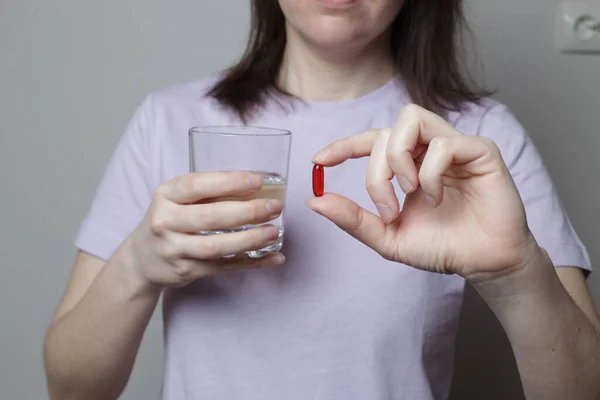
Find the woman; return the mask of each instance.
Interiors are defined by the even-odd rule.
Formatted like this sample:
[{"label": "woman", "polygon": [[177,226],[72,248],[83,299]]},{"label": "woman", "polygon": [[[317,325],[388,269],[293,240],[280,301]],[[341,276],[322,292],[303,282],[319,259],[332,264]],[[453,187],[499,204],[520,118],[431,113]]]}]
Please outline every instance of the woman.
[{"label": "woman", "polygon": [[[442,399],[448,396],[458,315],[465,279],[473,284],[494,311],[510,337],[528,399],[595,399],[600,394],[598,344],[600,324],[581,271],[592,269],[585,251],[571,227],[540,158],[527,134],[504,106],[483,97],[462,75],[456,41],[462,20],[460,0],[254,0],[253,31],[247,52],[239,63],[221,76],[172,88],[148,97],[134,116],[109,165],[90,212],[77,237],[79,253],[69,286],[48,333],[45,351],[46,369],[52,399],[114,399],[125,389],[142,335],[162,292],[164,296],[166,362],[163,399]],[[249,173],[187,173],[187,129],[193,125],[245,124],[289,129],[294,135],[286,209],[286,244],[283,252],[257,260],[236,261],[222,256],[268,245],[278,234],[271,226],[222,236],[200,237],[186,233],[273,220],[284,206],[276,201],[197,203],[204,199],[245,194],[260,188],[261,180]],[[308,199],[311,161],[327,166],[327,195]],[[390,181],[396,177],[403,193],[396,194]]]}]

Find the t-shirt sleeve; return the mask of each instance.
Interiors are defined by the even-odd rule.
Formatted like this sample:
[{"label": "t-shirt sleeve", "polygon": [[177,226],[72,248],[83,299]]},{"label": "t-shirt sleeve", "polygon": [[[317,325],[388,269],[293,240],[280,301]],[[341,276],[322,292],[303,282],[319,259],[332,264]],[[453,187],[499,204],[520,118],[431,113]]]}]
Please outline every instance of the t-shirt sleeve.
[{"label": "t-shirt sleeve", "polygon": [[547,251],[555,266],[574,266],[591,273],[592,268],[587,251],[577,235],[561,202],[555,187],[540,155],[533,141],[516,118],[507,107],[501,104],[496,104],[488,110],[481,121],[478,134],[492,139],[498,146],[514,180],[526,209],[528,225],[539,245]]},{"label": "t-shirt sleeve", "polygon": [[151,179],[150,147],[151,125],[149,121],[150,96],[143,103],[136,111],[120,139],[101,180],[89,211],[81,225],[75,239],[75,244],[77,248],[107,261],[123,241],[137,226],[141,221],[151,201],[153,194]]}]

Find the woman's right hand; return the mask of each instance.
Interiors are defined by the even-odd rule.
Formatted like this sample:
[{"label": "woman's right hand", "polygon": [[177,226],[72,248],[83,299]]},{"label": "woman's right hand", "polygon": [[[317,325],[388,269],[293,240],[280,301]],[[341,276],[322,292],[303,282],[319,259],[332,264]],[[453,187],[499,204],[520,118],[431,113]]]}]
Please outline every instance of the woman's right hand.
[{"label": "woman's right hand", "polygon": [[[161,288],[184,286],[198,279],[224,271],[254,269],[274,266],[284,263],[283,254],[275,253],[256,260],[248,257],[223,258],[232,254],[242,254],[246,251],[263,248],[275,242],[279,234],[278,229],[270,224],[240,232],[206,236],[197,235],[193,232],[239,227],[243,225],[264,223],[279,217],[283,206],[279,199],[246,199],[262,187],[264,181],[260,175],[246,172],[208,172],[204,173],[192,173],[175,178],[160,185],[142,222],[118,250],[145,283]],[[217,199],[228,198],[224,202]]]}]

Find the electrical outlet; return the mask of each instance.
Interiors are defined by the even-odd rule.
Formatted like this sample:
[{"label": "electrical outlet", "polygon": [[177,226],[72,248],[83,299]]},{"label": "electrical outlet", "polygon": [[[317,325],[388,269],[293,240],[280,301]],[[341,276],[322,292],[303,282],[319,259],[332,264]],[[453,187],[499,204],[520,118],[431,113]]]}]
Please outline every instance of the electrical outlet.
[{"label": "electrical outlet", "polygon": [[556,40],[560,51],[567,53],[596,53],[600,54],[600,2],[596,1],[580,2],[567,1],[559,3],[557,12],[556,27]]}]

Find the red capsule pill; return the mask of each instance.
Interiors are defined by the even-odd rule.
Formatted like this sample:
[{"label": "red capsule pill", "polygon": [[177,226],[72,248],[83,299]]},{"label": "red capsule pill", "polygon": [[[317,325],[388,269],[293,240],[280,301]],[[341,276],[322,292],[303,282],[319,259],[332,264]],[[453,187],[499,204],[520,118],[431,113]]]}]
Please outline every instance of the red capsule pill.
[{"label": "red capsule pill", "polygon": [[315,164],[313,168],[312,175],[312,182],[313,192],[316,197],[321,197],[324,193],[324,170],[323,166],[319,164]]}]

